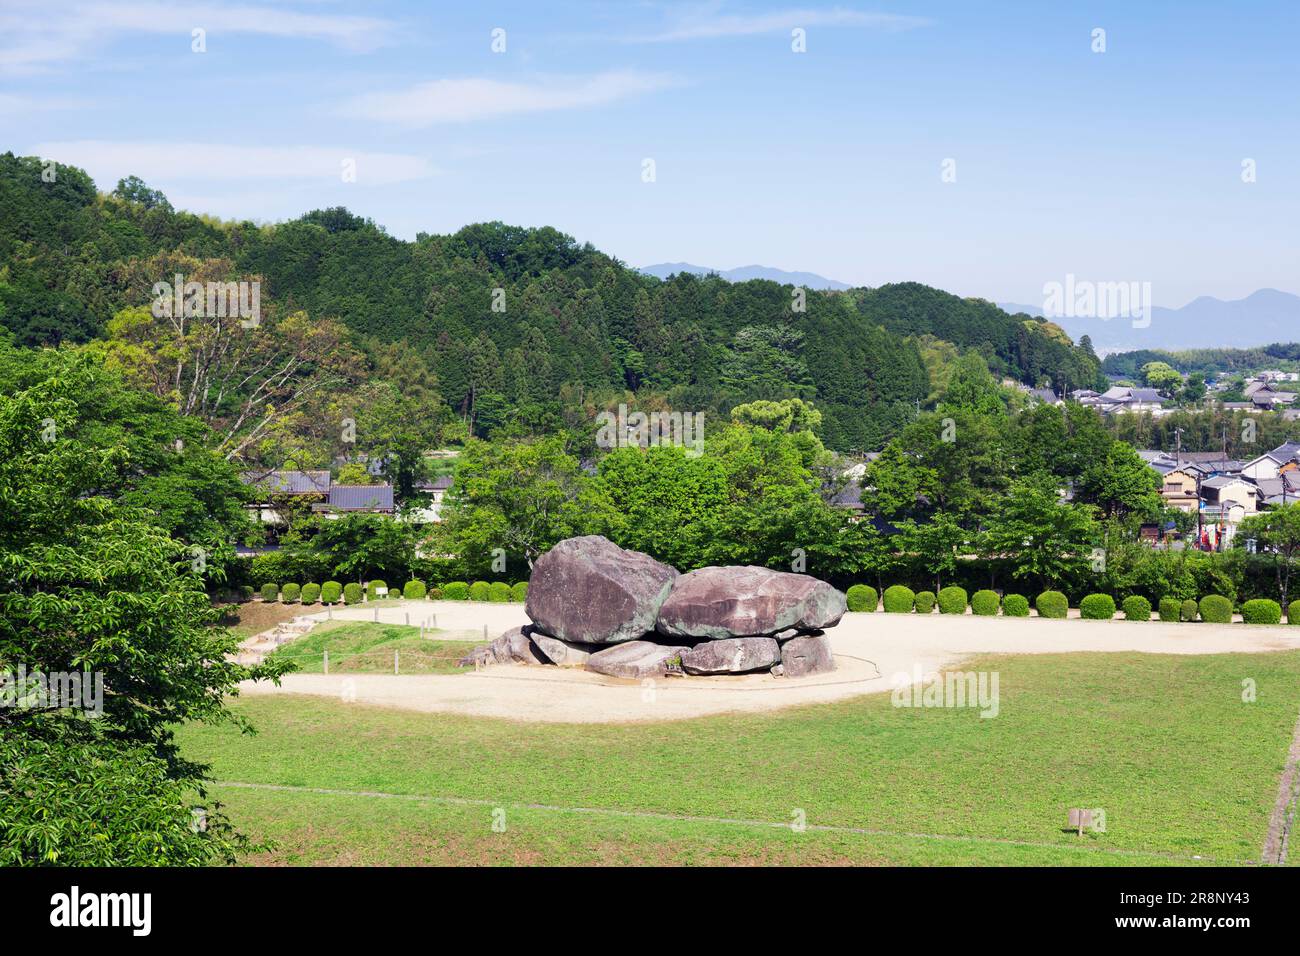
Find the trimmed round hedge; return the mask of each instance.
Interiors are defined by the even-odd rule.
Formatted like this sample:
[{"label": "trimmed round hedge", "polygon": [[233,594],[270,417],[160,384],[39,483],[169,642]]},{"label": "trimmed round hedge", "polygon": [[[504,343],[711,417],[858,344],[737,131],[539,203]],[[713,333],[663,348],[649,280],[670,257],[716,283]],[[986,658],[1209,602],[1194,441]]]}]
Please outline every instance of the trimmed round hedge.
[{"label": "trimmed round hedge", "polygon": [[1108,594],[1089,594],[1080,601],[1080,614],[1082,618],[1092,620],[1112,620],[1116,610],[1114,599]]},{"label": "trimmed round hedge", "polygon": [[265,602],[275,602],[278,598],[280,589],[278,584],[270,583],[265,583],[260,590],[261,599]]},{"label": "trimmed round hedge", "polygon": [[304,584],[301,591],[301,601],[305,604],[315,604],[320,600],[321,594],[321,586],[314,583]]},{"label": "trimmed round hedge", "polygon": [[1183,622],[1197,622],[1199,613],[1199,603],[1194,599],[1185,599],[1180,606],[1180,620]]},{"label": "trimmed round hedge", "polygon": [[343,599],[346,604],[358,604],[362,602],[364,593],[361,585],[356,582],[348,582],[343,589]]},{"label": "trimmed round hedge", "polygon": [[299,599],[301,590],[298,584],[294,583],[290,583],[282,586],[281,593],[281,598],[284,603],[296,603]]},{"label": "trimmed round hedge", "polygon": [[490,585],[484,581],[476,581],[469,585],[469,600],[485,602],[489,600],[490,596]]},{"label": "trimmed round hedge", "polygon": [[1288,624],[1295,625],[1300,625],[1300,599],[1290,603],[1288,607],[1287,614]]},{"label": "trimmed round hedge", "polygon": [[854,612],[875,612],[877,608],[878,596],[874,588],[861,584],[854,584],[847,589],[846,594],[847,610]]},{"label": "trimmed round hedge", "polygon": [[973,615],[984,616],[997,616],[1001,600],[997,592],[985,589],[976,592],[971,598],[971,607]]},{"label": "trimmed round hedge", "polygon": [[242,585],[237,589],[241,600],[246,602],[252,600],[255,593],[254,588],[250,585]]},{"label": "trimmed round hedge", "polygon": [[379,598],[378,589],[383,588],[387,590],[387,583],[381,579],[376,579],[367,583],[366,588],[366,596],[367,600],[375,600]]},{"label": "trimmed round hedge", "polygon": [[1150,603],[1145,597],[1134,595],[1124,599],[1122,606],[1125,620],[1134,621],[1150,621],[1152,609]]},{"label": "trimmed round hedge", "polygon": [[510,601],[510,585],[504,582],[497,581],[490,584],[488,600],[495,603],[506,603]]},{"label": "trimmed round hedge", "polygon": [[931,614],[936,604],[936,595],[928,590],[916,593],[914,603],[916,613],[921,614]]},{"label": "trimmed round hedge", "polygon": [[940,614],[964,614],[968,603],[968,596],[966,590],[957,586],[949,586],[938,591],[937,601]]},{"label": "trimmed round hedge", "polygon": [[1044,591],[1036,598],[1035,604],[1039,617],[1045,618],[1062,619],[1067,618],[1069,609],[1068,600],[1064,594],[1058,591]]},{"label": "trimmed round hedge", "polygon": [[884,611],[888,613],[910,613],[913,609],[915,601],[915,593],[909,588],[902,585],[895,585],[886,589],[883,596],[883,603]]},{"label": "trimmed round hedge", "polygon": [[1282,609],[1279,603],[1270,599],[1253,599],[1245,602],[1242,606],[1242,614],[1244,623],[1251,624],[1262,624],[1275,625],[1280,623],[1282,618]]},{"label": "trimmed round hedge", "polygon": [[1030,607],[1028,599],[1025,596],[1017,594],[1008,594],[1004,596],[1002,603],[1004,615],[1011,617],[1028,617],[1030,613]]},{"label": "trimmed round hedge", "polygon": [[405,583],[403,587],[403,595],[405,599],[412,600],[421,600],[425,598],[427,594],[427,588],[424,582],[417,579],[414,579]]},{"label": "trimmed round hedge", "polygon": [[1200,617],[1204,622],[1225,624],[1232,622],[1233,610],[1233,602],[1226,597],[1218,595],[1207,595],[1201,599],[1199,606]]},{"label": "trimmed round hedge", "polygon": [[442,596],[448,600],[467,600],[469,596],[469,585],[461,581],[454,581],[442,586]]},{"label": "trimmed round hedge", "polygon": [[511,586],[511,600],[515,602],[522,603],[526,601],[528,590],[528,582],[518,582]]},{"label": "trimmed round hedge", "polygon": [[338,602],[342,596],[343,588],[342,584],[336,581],[327,581],[322,585],[320,597],[322,602],[326,604],[333,604]]},{"label": "trimmed round hedge", "polygon": [[1158,607],[1160,620],[1164,622],[1179,622],[1181,613],[1181,603],[1177,598],[1169,597],[1165,597],[1160,599]]}]

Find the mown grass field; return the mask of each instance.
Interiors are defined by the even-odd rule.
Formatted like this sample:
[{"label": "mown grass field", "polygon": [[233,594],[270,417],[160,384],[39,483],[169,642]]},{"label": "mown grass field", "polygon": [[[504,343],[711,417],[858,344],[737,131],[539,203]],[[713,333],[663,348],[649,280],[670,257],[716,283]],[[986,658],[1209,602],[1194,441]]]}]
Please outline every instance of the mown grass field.
[{"label": "mown grass field", "polygon": [[394,669],[394,653],[398,655],[397,661],[400,673],[452,673],[457,671],[456,662],[475,645],[471,642],[444,639],[443,632],[427,630],[422,638],[420,628],[413,626],[339,620],[322,622],[310,632],[273,652],[269,657],[293,661],[301,673],[322,673],[324,665],[324,653],[328,648],[331,673],[392,673]]},{"label": "mown grass field", "polygon": [[[1300,702],[1300,652],[1249,655],[1183,656],[1075,654],[984,658],[965,667],[1000,673],[1000,716],[982,720],[975,709],[896,709],[886,694],[765,714],[636,725],[558,725],[394,711],[310,698],[258,698],[235,702],[261,733],[249,739],[222,728],[186,728],[180,735],[188,756],[211,762],[219,780],[347,792],[327,793],[220,786],[214,791],[246,833],[279,845],[249,862],[263,864],[474,864],[659,863],[1192,865],[1250,863],[1259,859]],[[1067,809],[1076,806],[1106,809],[1107,831],[1079,836],[1065,830]],[[1242,702],[1245,679],[1255,681],[1256,702]],[[805,813],[807,831],[782,827]]]}]

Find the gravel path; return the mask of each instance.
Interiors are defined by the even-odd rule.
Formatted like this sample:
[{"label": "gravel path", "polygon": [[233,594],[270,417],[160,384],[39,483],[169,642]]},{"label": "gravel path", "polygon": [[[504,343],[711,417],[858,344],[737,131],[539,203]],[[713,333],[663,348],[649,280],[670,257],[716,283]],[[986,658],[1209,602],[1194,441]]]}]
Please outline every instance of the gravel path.
[{"label": "gravel path", "polygon": [[[245,695],[304,694],[425,712],[441,712],[545,722],[629,722],[675,720],[727,712],[755,712],[882,692],[973,656],[986,653],[1133,652],[1176,654],[1255,653],[1300,648],[1300,627],[1052,620],[873,614],[847,614],[839,626],[828,632],[838,663],[836,672],[793,681],[760,674],[726,678],[664,678],[644,686],[571,669],[506,665],[451,675],[288,675],[280,688],[247,682],[240,689]],[[381,622],[418,624],[436,619],[438,628],[480,636],[485,624],[490,638],[528,621],[520,604],[405,601],[385,608],[345,608],[333,611],[333,619],[372,620],[377,609]]]}]

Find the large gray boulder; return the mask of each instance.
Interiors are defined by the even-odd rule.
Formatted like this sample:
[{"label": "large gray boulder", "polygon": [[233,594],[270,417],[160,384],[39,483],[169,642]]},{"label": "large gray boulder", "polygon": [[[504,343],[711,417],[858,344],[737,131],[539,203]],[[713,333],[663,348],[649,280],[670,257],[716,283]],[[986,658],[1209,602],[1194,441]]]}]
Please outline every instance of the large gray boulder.
[{"label": "large gray boulder", "polygon": [[563,540],[538,559],[532,571],[525,610],[541,632],[568,642],[587,644],[613,644],[637,639],[654,629],[658,612],[678,572],[642,553],[624,550],[601,536],[585,536]]},{"label": "large gray boulder", "polygon": [[833,671],[834,667],[833,657],[828,639],[822,635],[804,635],[785,642],[781,647],[781,659],[782,675],[787,678],[795,678]]},{"label": "large gray boulder", "polygon": [[682,668],[686,673],[700,675],[709,674],[744,673],[759,670],[768,670],[781,660],[780,648],[776,640],[766,637],[744,637],[715,640],[703,643],[681,653]]},{"label": "large gray boulder", "polygon": [[679,576],[659,611],[656,628],[660,633],[671,637],[716,640],[742,636],[770,636],[789,629],[806,631],[835,626],[847,609],[845,595],[827,583],[806,575],[783,572],[753,566],[707,567]]},{"label": "large gray boulder", "polygon": [[530,629],[517,627],[504,632],[501,636],[489,643],[479,646],[458,661],[458,666],[480,666],[511,663],[548,664],[552,662],[534,644],[527,632]]},{"label": "large gray boulder", "polygon": [[665,675],[667,670],[666,662],[682,654],[683,648],[638,640],[618,644],[593,653],[586,662],[584,669],[612,677],[637,680]]},{"label": "large gray boulder", "polygon": [[551,663],[563,667],[582,667],[591,655],[593,648],[599,649],[600,645],[580,645],[560,640],[535,631],[531,636],[534,645]]}]

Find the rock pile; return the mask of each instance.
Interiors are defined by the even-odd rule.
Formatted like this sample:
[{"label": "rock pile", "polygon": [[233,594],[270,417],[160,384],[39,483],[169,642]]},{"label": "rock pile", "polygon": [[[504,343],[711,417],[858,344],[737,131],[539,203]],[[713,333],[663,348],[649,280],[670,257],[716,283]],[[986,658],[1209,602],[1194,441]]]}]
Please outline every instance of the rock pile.
[{"label": "rock pile", "polygon": [[827,583],[807,576],[755,567],[709,567],[683,574],[643,554],[623,549],[599,535],[564,539],[535,562],[525,609],[533,624],[511,630],[460,660],[461,665],[521,663],[576,667],[618,678],[641,679],[677,672],[693,675],[737,674],[768,671],[778,676],[799,677],[833,670],[833,658],[824,630],[837,624],[846,610],[845,595]]}]

